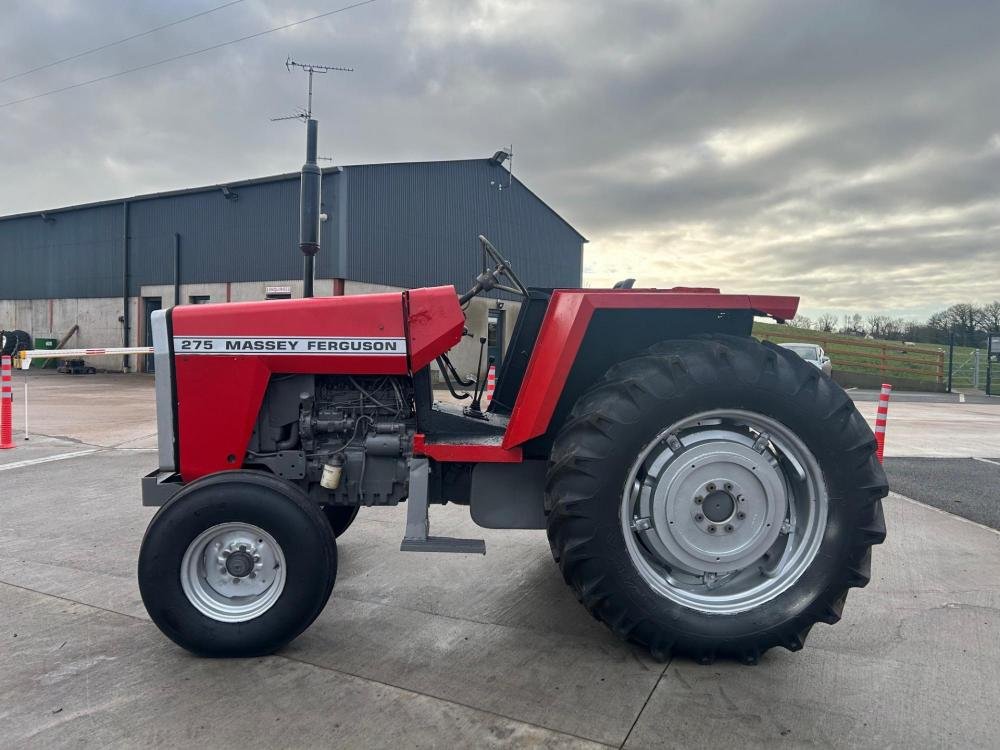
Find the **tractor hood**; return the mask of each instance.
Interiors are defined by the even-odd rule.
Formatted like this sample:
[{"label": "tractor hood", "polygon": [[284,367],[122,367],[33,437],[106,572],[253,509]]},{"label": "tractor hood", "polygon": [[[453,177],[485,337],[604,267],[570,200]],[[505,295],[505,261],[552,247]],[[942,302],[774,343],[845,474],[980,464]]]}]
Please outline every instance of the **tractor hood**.
[{"label": "tractor hood", "polygon": [[172,366],[165,371],[158,365],[157,380],[163,379],[176,394],[176,406],[168,413],[158,409],[158,421],[170,420],[173,432],[161,423],[160,434],[176,434],[179,450],[175,459],[186,482],[211,472],[242,465],[262,396],[272,374],[364,374],[407,375],[421,369],[459,342],[465,322],[454,287],[444,286],[416,290],[365,295],[173,307],[165,315],[166,335],[158,336],[157,356],[169,355]]}]

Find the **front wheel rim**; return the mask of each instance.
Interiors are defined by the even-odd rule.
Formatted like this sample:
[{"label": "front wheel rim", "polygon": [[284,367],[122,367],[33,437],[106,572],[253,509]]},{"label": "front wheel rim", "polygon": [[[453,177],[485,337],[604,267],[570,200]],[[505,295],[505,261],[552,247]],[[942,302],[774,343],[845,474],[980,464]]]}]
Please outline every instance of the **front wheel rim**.
[{"label": "front wheel rim", "polygon": [[183,590],[189,601],[200,613],[216,621],[231,623],[245,622],[259,617],[272,608],[283,591],[286,579],[285,557],[282,548],[269,533],[254,525],[241,522],[231,522],[216,525],[204,531],[189,544],[182,559],[180,575]]},{"label": "front wheel rim", "polygon": [[645,582],[662,597],[707,614],[733,614],[749,610],[777,597],[799,579],[816,557],[825,532],[829,502],[822,471],[810,450],[794,432],[773,418],[745,410],[711,410],[678,421],[660,433],[642,449],[629,470],[622,495],[621,526],[630,560]]}]

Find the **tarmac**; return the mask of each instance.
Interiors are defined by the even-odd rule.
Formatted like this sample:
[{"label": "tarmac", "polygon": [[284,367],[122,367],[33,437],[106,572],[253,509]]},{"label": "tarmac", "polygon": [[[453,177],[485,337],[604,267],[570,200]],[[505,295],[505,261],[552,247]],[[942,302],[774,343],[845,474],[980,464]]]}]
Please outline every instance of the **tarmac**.
[{"label": "tarmac", "polygon": [[[151,380],[144,377],[31,375],[31,440],[23,444],[23,374],[17,373],[16,450],[0,451],[0,748],[177,746],[236,747],[719,747],[997,747],[1000,719],[1000,535],[996,530],[1000,490],[1000,404],[921,401],[892,403],[887,436],[887,468],[895,493],[885,500],[888,540],[874,551],[872,583],[849,596],[843,619],[837,626],[816,625],[803,652],[770,651],[755,668],[724,661],[705,667],[680,658],[663,664],[614,637],[576,602],[551,559],[544,532],[479,530],[462,507],[431,508],[434,533],[485,538],[486,557],[398,552],[406,508],[366,509],[338,543],[340,567],[331,602],[312,627],[276,656],[245,660],[201,660],[174,646],[149,622],[138,595],[134,566],[142,534],[155,509],[140,506],[138,479],[155,465]],[[874,418],[874,404],[859,399],[861,411]]]}]

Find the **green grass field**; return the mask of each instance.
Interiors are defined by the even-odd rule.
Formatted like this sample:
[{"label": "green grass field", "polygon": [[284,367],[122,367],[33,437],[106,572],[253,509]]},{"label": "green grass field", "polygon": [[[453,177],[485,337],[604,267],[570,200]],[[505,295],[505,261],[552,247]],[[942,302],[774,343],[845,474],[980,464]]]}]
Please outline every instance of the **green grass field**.
[{"label": "green grass field", "polygon": [[[835,370],[902,377],[933,383],[947,380],[948,368],[948,345],[919,344],[907,345],[900,342],[858,338],[769,323],[755,322],[753,332],[756,337],[769,339],[777,343],[797,341],[822,344],[831,358]],[[953,388],[969,388],[973,386],[973,348],[955,346],[954,354]],[[986,374],[986,353],[980,350],[979,375],[979,388],[984,386]],[[826,343],[819,341],[823,337]]]}]

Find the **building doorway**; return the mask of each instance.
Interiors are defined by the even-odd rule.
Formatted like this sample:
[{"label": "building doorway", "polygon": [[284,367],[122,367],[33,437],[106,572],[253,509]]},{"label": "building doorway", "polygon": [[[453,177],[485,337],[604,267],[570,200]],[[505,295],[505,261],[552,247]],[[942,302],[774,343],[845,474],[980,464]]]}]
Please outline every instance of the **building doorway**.
[{"label": "building doorway", "polygon": [[[153,346],[153,340],[151,322],[151,316],[153,312],[162,309],[162,297],[150,297],[148,298],[143,298],[144,309],[143,318],[144,346],[150,347]],[[140,360],[138,369],[144,372],[151,373],[155,372],[155,358],[151,355],[136,355]]]},{"label": "building doorway", "polygon": [[505,309],[490,309],[488,314],[487,337],[487,355],[498,367],[502,361],[505,336]]}]

